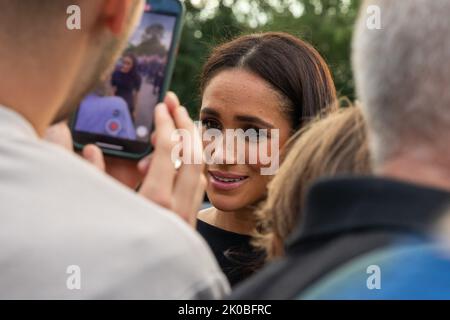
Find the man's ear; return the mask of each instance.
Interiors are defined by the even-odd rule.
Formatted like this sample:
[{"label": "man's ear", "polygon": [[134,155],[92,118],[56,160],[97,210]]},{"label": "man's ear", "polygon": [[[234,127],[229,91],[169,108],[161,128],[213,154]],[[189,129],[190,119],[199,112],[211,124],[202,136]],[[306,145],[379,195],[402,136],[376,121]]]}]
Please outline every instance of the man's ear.
[{"label": "man's ear", "polygon": [[133,0],[104,0],[103,13],[105,20],[106,26],[114,35],[118,36],[123,32],[128,14]]}]

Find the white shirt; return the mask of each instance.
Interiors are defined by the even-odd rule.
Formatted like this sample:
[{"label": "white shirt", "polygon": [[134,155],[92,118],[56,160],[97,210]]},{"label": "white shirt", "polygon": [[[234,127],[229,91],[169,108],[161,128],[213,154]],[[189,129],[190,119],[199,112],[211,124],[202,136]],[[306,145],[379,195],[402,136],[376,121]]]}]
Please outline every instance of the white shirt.
[{"label": "white shirt", "polygon": [[206,243],[183,221],[174,214],[142,198],[98,170],[74,154],[40,139],[32,127],[23,117],[11,110],[0,106],[0,299],[163,299],[220,298],[228,292],[229,287]]}]

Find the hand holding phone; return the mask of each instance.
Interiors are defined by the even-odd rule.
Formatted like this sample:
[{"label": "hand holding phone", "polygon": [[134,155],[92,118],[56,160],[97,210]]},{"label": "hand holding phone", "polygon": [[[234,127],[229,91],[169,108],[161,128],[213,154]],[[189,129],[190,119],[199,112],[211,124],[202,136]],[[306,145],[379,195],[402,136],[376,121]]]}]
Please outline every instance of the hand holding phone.
[{"label": "hand holding phone", "polygon": [[82,101],[72,122],[72,133],[75,147],[80,150],[89,144],[96,144],[107,155],[130,159],[140,159],[151,152],[150,136],[153,130],[154,110],[158,102],[162,101],[169,86],[175,62],[175,58],[181,32],[184,9],[182,2],[178,0],[148,0],[139,26],[130,39],[128,47],[123,54],[109,78],[86,97]]},{"label": "hand holding phone", "polygon": [[[198,133],[194,123],[190,118],[185,108],[181,107],[178,99],[175,94],[169,93],[164,100],[164,103],[157,106],[155,112],[155,134],[156,138],[154,142],[155,148],[151,156],[151,164],[146,157],[138,163],[123,159],[119,159],[115,162],[106,162],[100,149],[94,145],[87,145],[82,152],[82,156],[101,171],[105,171],[116,176],[128,177],[135,175],[138,171],[142,176],[142,184],[139,190],[139,194],[155,203],[176,213],[185,221],[195,228],[197,214],[202,202],[207,182],[205,177],[203,164],[183,164],[177,169],[172,161],[172,147],[174,143],[171,139],[173,131],[177,129],[187,130],[192,137]],[[201,139],[192,139],[190,154],[202,153]],[[65,129],[58,125],[55,130]],[[60,144],[65,142],[58,140]]]},{"label": "hand holding phone", "polygon": [[[185,108],[181,107],[177,97],[173,94],[169,94],[166,98],[164,103],[158,105],[155,111],[155,131],[156,135],[155,144],[155,149],[151,156],[151,161],[148,171],[140,188],[139,193],[146,198],[176,213],[185,221],[195,228],[197,219],[197,215],[203,199],[207,181],[204,175],[204,164],[197,163],[189,164],[181,164],[181,167],[176,168],[172,160],[172,148],[175,142],[171,140],[172,134],[177,128],[188,132],[191,137],[199,134],[195,125],[189,116]],[[190,144],[191,150],[182,150],[191,154],[202,154],[203,147],[200,139],[192,139]]]},{"label": "hand holding phone", "polygon": [[[106,173],[131,189],[136,189],[141,182],[146,173],[138,168],[136,161],[116,157],[104,156],[102,150],[94,144],[85,145],[82,150],[78,150],[79,155],[98,169]],[[73,153],[72,134],[66,122],[61,122],[54,125],[47,129],[44,139],[49,142],[59,146]]]}]

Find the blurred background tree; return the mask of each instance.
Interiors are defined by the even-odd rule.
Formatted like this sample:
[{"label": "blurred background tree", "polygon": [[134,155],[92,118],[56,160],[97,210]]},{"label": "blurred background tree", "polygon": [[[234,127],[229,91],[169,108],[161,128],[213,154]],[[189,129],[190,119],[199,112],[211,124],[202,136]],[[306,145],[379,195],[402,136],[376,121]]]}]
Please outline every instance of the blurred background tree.
[{"label": "blurred background tree", "polygon": [[270,31],[282,31],[291,33],[313,44],[324,57],[331,68],[339,95],[354,100],[354,83],[352,75],[350,59],[352,31],[361,0],[210,0],[185,0],[187,14],[171,89],[179,95],[182,102],[195,117],[200,104],[198,85],[201,68],[211,49],[215,46],[242,34]]},{"label": "blurred background tree", "polygon": [[161,39],[164,34],[164,27],[160,24],[154,24],[148,27],[147,27],[145,31],[142,36],[141,43],[135,47],[131,47],[127,50],[137,55],[145,54],[146,55],[158,55],[161,57],[167,56],[167,50],[165,46],[161,43]]}]

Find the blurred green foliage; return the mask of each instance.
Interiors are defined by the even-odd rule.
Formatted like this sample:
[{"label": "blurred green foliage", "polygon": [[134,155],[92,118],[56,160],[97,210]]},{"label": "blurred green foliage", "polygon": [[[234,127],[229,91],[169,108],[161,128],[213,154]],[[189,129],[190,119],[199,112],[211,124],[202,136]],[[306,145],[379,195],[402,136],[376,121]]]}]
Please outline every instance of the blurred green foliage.
[{"label": "blurred green foliage", "polygon": [[211,49],[215,46],[242,34],[270,31],[282,31],[291,33],[313,44],[324,57],[331,68],[340,97],[354,98],[354,85],[351,68],[350,58],[352,30],[361,0],[208,0],[185,0],[187,14],[171,89],[178,94],[182,102],[190,111],[192,115],[196,115],[201,102],[198,87],[201,68]]}]

